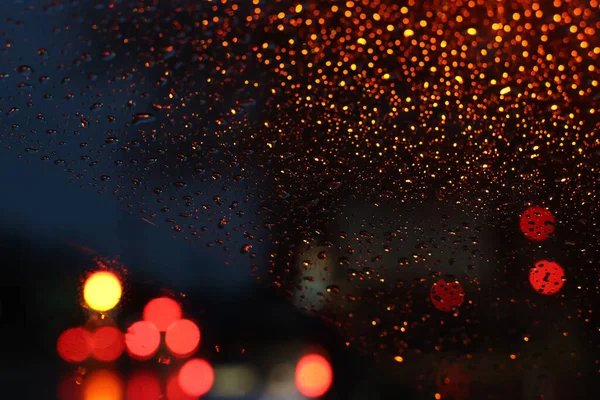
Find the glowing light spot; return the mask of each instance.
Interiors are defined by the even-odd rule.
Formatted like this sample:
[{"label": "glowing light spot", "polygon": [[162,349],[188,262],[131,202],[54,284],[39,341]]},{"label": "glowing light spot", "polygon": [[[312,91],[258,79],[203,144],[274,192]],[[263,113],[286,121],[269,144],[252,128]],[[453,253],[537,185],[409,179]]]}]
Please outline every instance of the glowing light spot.
[{"label": "glowing light spot", "polygon": [[115,372],[108,370],[99,370],[90,374],[84,381],[83,394],[84,392],[83,400],[123,400],[123,384],[119,376]]},{"label": "glowing light spot", "polygon": [[118,359],[123,353],[125,346],[125,341],[123,333],[118,328],[111,326],[99,327],[94,331],[91,337],[92,339],[92,356],[99,361],[109,362]]},{"label": "glowing light spot", "polygon": [[430,297],[434,306],[438,309],[445,312],[450,312],[461,305],[463,303],[465,294],[464,290],[458,281],[451,281],[447,282],[443,279],[439,279],[431,288]]},{"label": "glowing light spot", "polygon": [[179,383],[179,373],[174,374],[170,375],[167,381],[166,390],[166,400],[196,400],[199,398],[196,396],[191,396],[185,393],[181,387]]},{"label": "glowing light spot", "polygon": [[[243,398],[257,389],[259,385],[259,377],[257,371],[250,366],[237,364],[230,364],[226,366],[222,366],[215,370],[215,381],[211,391],[211,397],[230,398]],[[271,387],[266,391],[273,393],[269,390],[273,387],[268,382],[267,387]]]},{"label": "glowing light spot", "polygon": [[414,35],[414,31],[411,29],[406,29],[404,32],[404,37],[410,37]]},{"label": "glowing light spot", "polygon": [[186,362],[180,369],[178,377],[178,382],[183,392],[191,396],[201,396],[209,392],[214,382],[214,372],[212,367],[207,361],[200,359],[193,359]]},{"label": "glowing light spot", "polygon": [[86,281],[84,287],[84,300],[91,309],[98,311],[107,311],[115,307],[120,300],[122,293],[122,288],[119,279],[113,274],[109,272],[98,272],[91,275]]},{"label": "glowing light spot", "polygon": [[396,362],[401,363],[404,361],[403,357],[399,356],[395,356],[394,359]]},{"label": "glowing light spot", "polygon": [[162,397],[160,380],[159,379],[155,372],[147,370],[143,370],[139,371],[136,371],[129,379],[127,383],[126,394],[126,400],[158,400]]},{"label": "glowing light spot", "polygon": [[509,94],[507,93],[511,92],[511,88],[509,87],[505,87],[500,90],[500,94],[502,95]]},{"label": "glowing light spot", "polygon": [[172,354],[177,357],[187,357],[192,355],[198,348],[200,340],[200,330],[194,322],[186,319],[183,319],[172,323],[167,331],[165,339],[167,347]]},{"label": "glowing light spot", "polygon": [[147,303],[143,312],[143,319],[152,323],[157,327],[160,332],[166,332],[169,326],[174,322],[182,318],[182,311],[180,305],[173,299],[166,297],[159,297],[161,298],[156,298]]},{"label": "glowing light spot", "polygon": [[565,271],[558,263],[546,260],[541,260],[536,263],[534,268],[531,269],[529,273],[529,281],[533,288],[538,292],[545,295],[552,295],[558,293],[564,285],[565,279]]},{"label": "glowing light spot", "polygon": [[472,28],[468,28],[467,33],[472,36],[476,35],[477,34],[477,30],[476,29],[471,27]]},{"label": "glowing light spot", "polygon": [[539,206],[535,206],[529,208],[524,211],[520,218],[520,228],[526,238],[536,241],[542,241],[547,239],[555,231],[555,219],[551,212]]},{"label": "glowing light spot", "polygon": [[64,360],[71,363],[79,363],[85,360],[90,356],[92,349],[90,335],[88,331],[81,327],[67,329],[60,335],[57,341],[57,351],[60,357]]},{"label": "glowing light spot", "polygon": [[125,342],[127,350],[131,357],[141,360],[145,360],[154,356],[160,344],[160,333],[153,323],[146,321],[138,321],[130,326],[125,336]]},{"label": "glowing light spot", "polygon": [[331,386],[333,378],[333,372],[330,364],[323,356],[316,354],[310,354],[301,358],[296,367],[295,377],[296,387],[302,395],[313,398],[319,397],[325,394]]}]

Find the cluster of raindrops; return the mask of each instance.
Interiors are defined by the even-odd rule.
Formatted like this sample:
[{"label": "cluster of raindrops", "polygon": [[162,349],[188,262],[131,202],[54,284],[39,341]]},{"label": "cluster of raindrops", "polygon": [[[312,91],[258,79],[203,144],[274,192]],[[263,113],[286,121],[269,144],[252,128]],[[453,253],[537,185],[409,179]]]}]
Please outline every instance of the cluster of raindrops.
[{"label": "cluster of raindrops", "polygon": [[[153,220],[163,215],[175,231],[198,237],[206,227],[187,222],[201,213],[225,226],[245,202],[254,213],[262,200],[270,200],[269,210],[320,206],[313,204],[321,195],[335,199],[352,190],[377,198],[390,195],[398,201],[433,194],[443,199],[453,194],[477,209],[505,200],[507,191],[555,191],[566,204],[596,204],[598,100],[597,0],[544,3],[528,0],[499,4],[495,1],[407,1],[404,5],[386,1],[270,2],[255,0],[251,3],[180,1],[170,6],[123,1],[95,10],[90,25],[79,28],[85,46],[68,42],[61,57],[52,58],[46,46],[27,58],[40,66],[19,65],[12,41],[3,51],[6,65],[17,63],[1,75],[7,87],[4,114],[24,122],[2,127],[6,134],[28,142],[27,151],[39,153],[102,191],[112,190],[133,206],[152,192],[163,206],[142,204]],[[194,204],[210,184],[229,191],[231,210],[219,210],[204,199]],[[75,4],[50,7],[42,12],[73,13],[73,23],[87,21],[86,10]],[[35,110],[40,96],[66,112],[51,116]],[[63,27],[52,27],[57,40],[68,38]],[[176,204],[182,211],[170,217]],[[80,138],[79,149],[70,143]],[[237,191],[253,193],[250,199]],[[38,137],[45,131],[50,141]]]},{"label": "cluster of raindrops", "polygon": [[[294,299],[303,310],[316,313],[341,328],[350,345],[404,364],[425,351],[470,351],[499,333],[486,330],[482,315],[489,314],[515,332],[521,329],[512,314],[535,303],[516,290],[528,279],[509,267],[535,250],[509,236],[503,248],[497,239],[514,230],[510,224],[522,204],[544,204],[561,213],[563,257],[579,264],[569,270],[569,280],[581,292],[561,309],[589,310],[588,302],[599,295],[598,275],[592,267],[600,260],[600,247],[593,238],[598,232],[600,130],[600,20],[598,0],[548,1],[445,0],[215,1],[180,0],[169,2],[120,1],[96,2],[94,8],[75,2],[12,10],[2,31],[6,39],[0,46],[0,143],[25,152],[20,157],[48,161],[67,171],[73,182],[116,197],[151,225],[166,225],[189,241],[223,250],[229,259]],[[525,238],[537,245],[554,234],[554,216],[544,208],[532,207],[518,221]],[[529,282],[541,294],[555,294],[562,288],[564,271],[556,262],[540,259],[530,271]],[[582,311],[568,311],[588,327],[598,322]],[[39,38],[26,29],[38,24]]]}]

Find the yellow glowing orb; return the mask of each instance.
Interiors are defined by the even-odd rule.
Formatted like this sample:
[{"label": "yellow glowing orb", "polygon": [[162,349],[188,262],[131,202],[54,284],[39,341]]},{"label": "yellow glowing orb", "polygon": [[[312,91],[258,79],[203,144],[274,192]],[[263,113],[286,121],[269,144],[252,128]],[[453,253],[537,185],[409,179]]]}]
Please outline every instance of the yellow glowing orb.
[{"label": "yellow glowing orb", "polygon": [[114,274],[107,272],[96,272],[87,279],[84,286],[84,300],[91,309],[98,311],[106,311],[115,307],[120,300],[122,293],[122,289],[120,281]]}]

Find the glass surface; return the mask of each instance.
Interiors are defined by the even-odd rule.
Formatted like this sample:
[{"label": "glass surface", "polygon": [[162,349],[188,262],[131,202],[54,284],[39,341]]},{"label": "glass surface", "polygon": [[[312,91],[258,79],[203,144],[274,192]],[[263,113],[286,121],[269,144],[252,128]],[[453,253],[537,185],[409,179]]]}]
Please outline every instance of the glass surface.
[{"label": "glass surface", "polygon": [[[594,398],[598,391],[600,325],[595,308],[599,295],[598,191],[600,156],[600,5],[597,0],[407,0],[306,1],[228,0],[5,0],[0,25],[0,217],[3,276],[0,280],[1,381],[22,398],[138,400],[194,398],[293,399],[305,396],[332,399],[557,399]],[[108,272],[109,279],[87,287],[90,275]],[[156,298],[166,299],[155,313],[144,308]]]}]

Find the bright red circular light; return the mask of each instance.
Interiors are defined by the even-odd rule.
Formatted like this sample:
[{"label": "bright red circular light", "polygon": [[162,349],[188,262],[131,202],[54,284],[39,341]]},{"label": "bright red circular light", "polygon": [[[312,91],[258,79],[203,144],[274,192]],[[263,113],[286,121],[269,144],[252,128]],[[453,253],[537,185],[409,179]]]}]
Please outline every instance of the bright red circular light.
[{"label": "bright red circular light", "polygon": [[198,400],[198,396],[191,396],[185,393],[181,387],[179,383],[179,374],[175,373],[170,376],[167,381],[166,392],[166,400]]},{"label": "bright red circular light", "polygon": [[324,395],[330,389],[333,379],[333,372],[330,364],[323,356],[316,354],[310,354],[301,358],[296,367],[295,378],[297,388],[301,394],[307,397],[314,398]]},{"label": "bright red circular light", "polygon": [[180,305],[173,299],[166,297],[159,297],[161,298],[156,298],[147,303],[143,312],[143,320],[154,323],[160,332],[166,332],[170,325],[174,322],[182,318],[182,311]]},{"label": "bright red circular light", "polygon": [[520,228],[523,233],[528,239],[536,241],[542,241],[547,239],[555,230],[555,218],[551,212],[539,206],[535,206],[529,208],[524,211],[520,218]]},{"label": "bright red circular light", "polygon": [[130,326],[125,336],[125,342],[128,353],[134,358],[141,360],[146,360],[154,356],[160,345],[160,333],[153,323],[146,321],[138,321]]},{"label": "bright red circular light", "polygon": [[167,330],[165,338],[166,344],[170,352],[175,356],[180,358],[191,356],[198,348],[200,340],[200,330],[194,322],[186,319],[182,319],[177,321],[170,325],[169,329]]},{"label": "bright red circular light", "polygon": [[438,309],[445,312],[451,312],[455,307],[459,307],[463,303],[465,292],[461,284],[457,281],[451,281],[447,282],[443,278],[434,283],[431,289],[430,297],[434,306]]},{"label": "bright red circular light", "polygon": [[152,371],[142,370],[140,371],[136,371],[129,379],[127,383],[126,396],[126,400],[160,400],[162,395],[160,381],[157,375]]},{"label": "bright red circular light", "polygon": [[211,366],[207,361],[200,359],[191,359],[184,364],[179,371],[178,382],[183,392],[190,396],[201,396],[207,393],[211,388],[214,382],[214,372]]},{"label": "bright red circular light", "polygon": [[533,288],[538,292],[545,295],[552,295],[558,293],[564,285],[565,275],[565,271],[558,263],[546,260],[541,260],[536,263],[534,268],[531,269],[529,273],[529,281]]},{"label": "bright red circular light", "polygon": [[57,350],[60,357],[66,361],[72,363],[79,363],[87,359],[90,355],[92,350],[91,339],[89,332],[81,327],[66,329],[59,337],[57,341]]},{"label": "bright red circular light", "polygon": [[120,357],[124,350],[125,346],[125,339],[123,333],[117,328],[113,326],[104,326],[95,330],[92,335],[92,355],[97,360],[107,362],[113,361]]}]

